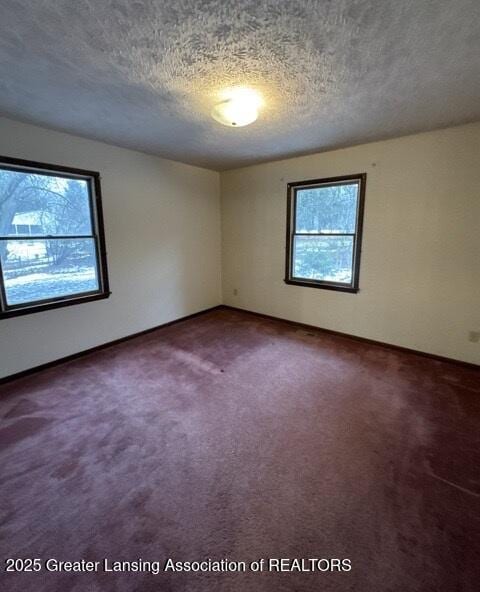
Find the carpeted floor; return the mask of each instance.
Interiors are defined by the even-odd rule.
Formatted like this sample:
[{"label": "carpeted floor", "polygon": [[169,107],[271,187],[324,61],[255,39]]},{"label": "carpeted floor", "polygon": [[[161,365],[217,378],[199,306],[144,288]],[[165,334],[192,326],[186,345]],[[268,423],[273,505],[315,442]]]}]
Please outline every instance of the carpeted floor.
[{"label": "carpeted floor", "polygon": [[[41,558],[40,573],[0,573],[2,592],[207,592],[305,592],[475,592],[480,587],[480,372],[399,352],[234,311],[219,310],[171,326],[0,388],[1,558]],[[115,560],[182,561],[225,558],[248,562],[262,558],[350,558],[352,571],[231,573],[47,573],[43,563],[50,558],[61,560]]]}]

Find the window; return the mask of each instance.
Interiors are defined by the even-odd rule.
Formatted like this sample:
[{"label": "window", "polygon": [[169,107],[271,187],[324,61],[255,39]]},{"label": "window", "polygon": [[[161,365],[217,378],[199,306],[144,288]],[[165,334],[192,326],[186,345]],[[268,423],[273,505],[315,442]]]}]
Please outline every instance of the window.
[{"label": "window", "polygon": [[109,293],[103,225],[99,173],[0,157],[0,317],[8,317],[108,297]]},{"label": "window", "polygon": [[366,174],[291,183],[288,186],[287,231],[286,283],[305,286],[352,292],[358,292],[361,243]]}]

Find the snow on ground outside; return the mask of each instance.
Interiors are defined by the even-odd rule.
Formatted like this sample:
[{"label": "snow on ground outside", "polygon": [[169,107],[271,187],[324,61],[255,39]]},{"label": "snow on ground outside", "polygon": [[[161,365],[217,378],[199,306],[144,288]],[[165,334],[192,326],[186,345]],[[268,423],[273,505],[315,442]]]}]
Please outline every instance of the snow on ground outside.
[{"label": "snow on ground outside", "polygon": [[46,272],[38,273],[32,273],[14,278],[6,279],[5,284],[8,305],[13,305],[22,303],[54,298],[68,295],[98,290],[99,286],[96,276],[95,268],[89,267],[69,270],[65,270],[60,273],[50,273]]}]

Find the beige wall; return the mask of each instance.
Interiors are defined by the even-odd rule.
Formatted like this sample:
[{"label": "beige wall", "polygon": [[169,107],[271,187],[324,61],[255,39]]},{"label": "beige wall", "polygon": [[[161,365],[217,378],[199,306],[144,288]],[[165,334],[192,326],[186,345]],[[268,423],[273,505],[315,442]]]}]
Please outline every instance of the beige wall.
[{"label": "beige wall", "polygon": [[112,295],[109,299],[8,319],[0,320],[0,377],[68,355],[192,313],[219,304],[221,299],[220,272],[220,222],[218,173],[75,137],[0,118],[0,154],[8,156],[100,171],[102,187],[109,274]]},{"label": "beige wall", "polygon": [[[224,303],[250,310],[471,362],[480,363],[480,344],[468,341],[469,330],[480,331],[480,123],[464,126],[230,171],[221,174],[223,258],[222,265]],[[286,188],[288,182],[362,172],[367,173],[365,222],[359,294],[352,294],[287,285],[283,282],[285,254]]]}]

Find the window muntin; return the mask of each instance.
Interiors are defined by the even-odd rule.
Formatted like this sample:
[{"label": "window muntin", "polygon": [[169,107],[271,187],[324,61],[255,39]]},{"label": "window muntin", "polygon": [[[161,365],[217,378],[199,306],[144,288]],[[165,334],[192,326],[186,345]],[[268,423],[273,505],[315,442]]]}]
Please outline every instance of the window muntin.
[{"label": "window muntin", "polygon": [[288,185],[287,243],[286,283],[356,292],[358,290],[362,222],[366,174],[294,183]]},{"label": "window muntin", "polygon": [[109,295],[99,177],[99,173],[7,158],[0,158],[0,316],[10,316],[107,297]]}]

